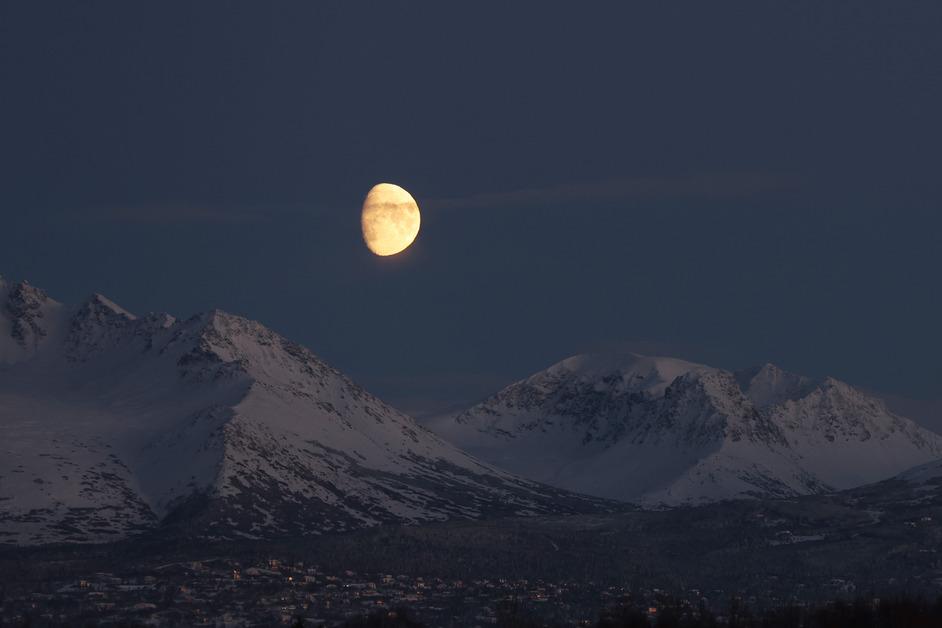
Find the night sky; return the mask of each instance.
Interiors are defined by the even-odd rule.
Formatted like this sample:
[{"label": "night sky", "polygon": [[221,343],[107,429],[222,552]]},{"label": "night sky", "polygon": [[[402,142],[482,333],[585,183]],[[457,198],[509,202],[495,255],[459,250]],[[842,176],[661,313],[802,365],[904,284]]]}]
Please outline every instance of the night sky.
[{"label": "night sky", "polygon": [[[0,1],[0,274],[30,281],[66,303],[100,291],[134,312],[167,311],[180,317],[216,307],[248,316],[307,346],[384,398],[418,415],[465,403],[573,353],[615,347],[686,357],[730,369],[767,361],[813,376],[829,374],[873,390],[920,399],[942,399],[942,5],[938,2],[704,2],[684,3],[336,2],[41,3]],[[369,187],[383,180],[410,190],[422,209],[422,230],[414,246],[395,258],[375,258],[361,242],[359,208]]]}]

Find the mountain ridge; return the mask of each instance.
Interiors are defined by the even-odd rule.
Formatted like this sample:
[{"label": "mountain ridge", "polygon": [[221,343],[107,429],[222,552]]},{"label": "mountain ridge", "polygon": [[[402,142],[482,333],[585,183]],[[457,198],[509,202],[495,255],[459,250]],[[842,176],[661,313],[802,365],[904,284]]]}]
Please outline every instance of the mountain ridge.
[{"label": "mountain ridge", "polygon": [[787,497],[849,488],[888,478],[916,464],[942,457],[942,437],[888,410],[884,403],[834,378],[814,379],[788,372],[770,364],[734,372],[673,358],[649,357],[629,352],[572,356],[508,386],[470,409],[430,421],[429,427],[479,457],[529,478],[584,493],[659,507],[692,504],[741,497]]},{"label": "mountain ridge", "polygon": [[137,317],[98,293],[74,307],[64,307],[27,283],[0,285],[0,430],[3,454],[0,461],[0,542],[28,543],[109,541],[156,527],[164,520],[180,521],[207,538],[262,537],[340,531],[389,522],[412,522],[509,514],[586,512],[610,508],[610,504],[524,480],[472,458],[376,398],[307,349],[246,318],[215,310],[181,320],[162,313]]}]

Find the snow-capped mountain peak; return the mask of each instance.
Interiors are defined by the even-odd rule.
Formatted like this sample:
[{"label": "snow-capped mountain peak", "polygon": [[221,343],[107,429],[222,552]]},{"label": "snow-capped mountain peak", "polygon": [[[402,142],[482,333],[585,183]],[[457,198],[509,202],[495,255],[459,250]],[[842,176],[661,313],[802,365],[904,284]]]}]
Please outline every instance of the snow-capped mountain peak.
[{"label": "snow-capped mountain peak", "polygon": [[510,386],[465,412],[431,420],[429,427],[478,456],[524,476],[575,491],[654,506],[684,504],[737,497],[798,495],[852,487],[887,478],[915,464],[942,457],[942,437],[888,411],[883,403],[834,378],[817,381],[768,364],[735,373],[681,360],[625,354],[573,356]]},{"label": "snow-capped mountain peak", "polygon": [[126,318],[134,321],[137,317],[112,301],[99,293],[93,293],[91,297],[86,301],[86,305],[96,311],[101,313],[110,311],[110,315]]},{"label": "snow-capped mountain peak", "polygon": [[84,301],[72,314],[64,348],[65,353],[71,360],[82,361],[87,360],[95,354],[104,352],[128,341],[138,318],[106,297],[96,293]]},{"label": "snow-capped mountain peak", "polygon": [[[469,457],[361,388],[309,351],[256,322],[217,310],[180,320],[160,313],[139,318],[99,294],[74,308],[64,308],[27,284],[4,288],[0,345],[6,358],[0,366],[0,542],[101,541],[176,522],[192,533],[223,538],[317,533],[396,521],[405,522],[511,514],[582,512],[608,508],[609,504],[521,479]],[[23,352],[21,327],[33,331],[30,355]]]},{"label": "snow-capped mountain peak", "polygon": [[650,357],[631,352],[625,353],[612,352],[606,353],[577,355],[566,359],[527,379],[528,383],[533,384],[549,379],[566,379],[592,383],[600,389],[604,389],[616,394],[629,394],[642,391],[652,394],[659,394],[679,376],[690,373],[707,371],[710,367],[672,358]]},{"label": "snow-capped mountain peak", "polygon": [[764,408],[790,400],[799,399],[809,392],[817,384],[813,379],[788,372],[770,363],[766,363],[762,366],[735,372],[736,377],[743,391],[757,407]]}]

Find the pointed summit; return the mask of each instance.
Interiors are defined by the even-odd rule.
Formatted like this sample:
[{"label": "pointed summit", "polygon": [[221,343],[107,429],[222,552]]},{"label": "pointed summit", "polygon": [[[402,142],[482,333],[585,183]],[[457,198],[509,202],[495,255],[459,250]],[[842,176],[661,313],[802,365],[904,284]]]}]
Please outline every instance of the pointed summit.
[{"label": "pointed summit", "polygon": [[746,396],[759,408],[765,408],[791,400],[798,399],[807,394],[816,384],[815,380],[786,371],[771,363],[766,363],[761,366],[737,371],[735,375],[740,387]]},{"label": "pointed summit", "polygon": [[134,321],[137,317],[111,300],[99,293],[94,293],[85,301],[89,308],[102,312],[106,312],[127,318]]},{"label": "pointed summit", "polygon": [[124,343],[133,335],[133,324],[136,320],[135,316],[102,295],[95,293],[88,298],[75,310],[70,322],[69,329],[65,342],[64,351],[68,358],[74,361],[86,361],[96,354]]}]

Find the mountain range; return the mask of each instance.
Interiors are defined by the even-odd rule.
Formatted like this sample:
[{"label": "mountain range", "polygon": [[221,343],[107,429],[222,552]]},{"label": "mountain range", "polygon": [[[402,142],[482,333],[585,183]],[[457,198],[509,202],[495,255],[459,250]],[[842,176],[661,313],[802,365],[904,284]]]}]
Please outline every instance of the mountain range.
[{"label": "mountain range", "polygon": [[881,400],[834,378],[813,379],[768,364],[736,372],[671,358],[612,353],[574,356],[509,386],[474,407],[420,424],[373,396],[309,351],[254,321],[216,310],[181,319],[162,313],[138,317],[98,293],[75,306],[63,305],[27,282],[11,284],[0,278],[0,543],[107,542],[146,532],[182,534],[209,539],[260,539],[347,531],[375,525],[525,515],[559,515],[687,506],[740,498],[782,498],[829,493],[869,485],[942,458],[942,437],[889,410]]},{"label": "mountain range", "polygon": [[389,522],[409,523],[500,515],[594,512],[612,505],[523,479],[472,458],[369,393],[307,350],[256,322],[217,310],[180,320],[163,313],[138,317],[97,293],[77,306],[65,306],[26,282],[11,284],[0,279],[0,543],[104,542],[155,529],[177,529],[208,538],[258,538],[342,531]]},{"label": "mountain range", "polygon": [[698,504],[733,498],[782,497],[826,493],[884,480],[911,467],[942,457],[942,437],[889,410],[882,401],[834,378],[813,379],[787,372],[771,364],[736,372],[671,358],[641,356],[630,352],[573,356],[510,386],[468,410],[430,420],[429,427],[473,455],[522,476],[572,491],[658,508]]}]

